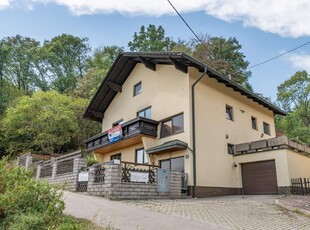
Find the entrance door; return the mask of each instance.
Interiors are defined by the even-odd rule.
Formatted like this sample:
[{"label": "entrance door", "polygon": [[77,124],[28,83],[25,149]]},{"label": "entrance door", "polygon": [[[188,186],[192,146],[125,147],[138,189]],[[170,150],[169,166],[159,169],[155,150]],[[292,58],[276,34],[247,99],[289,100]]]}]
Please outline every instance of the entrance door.
[{"label": "entrance door", "polygon": [[184,193],[187,189],[187,174],[184,173],[184,157],[176,157],[178,158],[174,158],[163,160],[160,161],[160,168],[164,169],[173,170],[181,171],[182,192],[183,191]]}]

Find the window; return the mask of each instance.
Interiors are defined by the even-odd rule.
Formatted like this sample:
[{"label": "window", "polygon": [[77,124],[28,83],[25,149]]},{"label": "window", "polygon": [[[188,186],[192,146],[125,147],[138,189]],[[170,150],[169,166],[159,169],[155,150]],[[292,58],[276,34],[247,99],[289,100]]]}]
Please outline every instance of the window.
[{"label": "window", "polygon": [[264,122],[263,123],[263,127],[264,133],[270,135],[270,125],[268,123]]},{"label": "window", "polygon": [[177,170],[183,172],[184,172],[184,157],[176,157],[178,158],[174,158],[162,160],[160,162],[160,168],[164,169],[173,170]]},{"label": "window", "polygon": [[151,117],[151,107],[149,107],[147,108],[137,112],[137,116],[148,118],[150,119]]},{"label": "window", "polygon": [[142,83],[140,82],[135,85],[134,86],[134,96],[135,96],[141,93],[142,91]]},{"label": "window", "polygon": [[115,126],[121,125],[121,124],[123,121],[123,119],[121,119],[117,121],[112,124],[112,127],[117,127]]},{"label": "window", "polygon": [[257,129],[257,118],[256,118],[252,116],[251,119],[252,129],[258,130]]},{"label": "window", "polygon": [[121,160],[121,153],[117,153],[119,154],[112,155],[110,156],[110,160],[112,160],[116,159]]},{"label": "window", "polygon": [[227,144],[228,155],[229,154],[234,155],[234,145],[232,144]]},{"label": "window", "polygon": [[140,148],[142,149],[136,149],[136,159],[135,157],[136,161],[135,162],[139,164],[143,164],[148,163],[148,161],[146,153],[144,150],[144,148]]},{"label": "window", "polygon": [[226,105],[226,119],[234,121],[233,120],[233,107],[232,107],[228,105]]},{"label": "window", "polygon": [[160,136],[161,138],[169,136],[175,134],[180,133],[184,131],[184,120],[183,113],[178,115],[177,115],[170,118],[162,122],[161,127],[161,134]]}]

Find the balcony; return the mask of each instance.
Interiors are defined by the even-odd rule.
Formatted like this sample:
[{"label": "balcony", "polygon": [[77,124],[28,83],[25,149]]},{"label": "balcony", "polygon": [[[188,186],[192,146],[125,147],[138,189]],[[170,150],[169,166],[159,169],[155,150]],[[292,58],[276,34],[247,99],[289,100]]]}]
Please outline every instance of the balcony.
[{"label": "balcony", "polygon": [[142,117],[138,117],[134,119],[122,124],[121,128],[122,130],[122,135],[121,139],[115,142],[111,142],[108,137],[108,131],[103,132],[88,139],[84,141],[86,148],[88,152],[93,151],[97,153],[105,153],[116,150],[136,144],[141,143],[142,141],[141,137],[144,136],[155,138],[157,137],[157,133],[158,121],[153,120]]}]

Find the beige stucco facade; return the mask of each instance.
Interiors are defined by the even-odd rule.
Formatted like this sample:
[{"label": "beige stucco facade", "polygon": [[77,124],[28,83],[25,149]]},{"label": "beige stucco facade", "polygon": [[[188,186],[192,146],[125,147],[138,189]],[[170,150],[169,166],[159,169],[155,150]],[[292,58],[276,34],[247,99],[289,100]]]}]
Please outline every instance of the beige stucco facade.
[{"label": "beige stucco facade", "polygon": [[[230,88],[227,87],[223,84],[219,83],[214,79],[205,76],[197,86],[196,91],[196,132],[197,154],[197,184],[204,186],[240,187],[240,176],[233,166],[234,161],[233,156],[227,153],[227,144],[235,144],[274,137],[275,135],[273,112],[256,103]],[[233,121],[226,119],[225,113],[226,105],[233,107]],[[191,69],[190,74],[190,86],[201,74],[195,69]],[[263,133],[263,122],[269,123],[271,134],[267,135]],[[257,118],[258,130],[252,129],[251,120],[252,116]]]},{"label": "beige stucco facade", "polygon": [[[159,133],[157,139],[146,137],[141,137],[141,144],[130,146],[126,148],[105,154],[96,154],[98,161],[106,161],[110,160],[110,156],[118,153],[122,153],[122,160],[125,161],[135,162],[135,150],[142,147],[146,149],[158,145],[171,140],[178,139],[187,143],[190,145],[190,111],[189,98],[190,90],[188,74],[183,73],[177,70],[172,65],[157,65],[156,71],[145,68],[143,64],[138,64],[123,85],[122,93],[118,93],[106,111],[102,124],[102,130],[105,131],[111,128],[114,122],[123,119],[124,123],[136,117],[138,111],[151,106],[152,114],[151,119],[159,121],[171,116],[182,113],[184,114],[184,132],[163,138],[159,138]],[[184,150],[175,152],[163,154],[149,157],[148,163],[158,165],[160,160],[184,156],[188,157],[184,163],[185,171],[192,174],[192,159],[190,150]],[[133,97],[133,86],[140,82],[142,83],[142,92]]]},{"label": "beige stucco facade", "polygon": [[[303,176],[310,177],[310,162],[309,157],[303,156],[290,150],[283,149],[239,156],[228,155],[227,144],[236,144],[275,137],[274,116],[273,112],[236,91],[220,83],[216,79],[206,76],[197,84],[195,93],[196,125],[197,186],[236,188],[242,188],[241,163],[269,160],[275,160],[276,164],[278,186],[290,186],[290,178]],[[137,117],[137,112],[151,106],[151,119],[159,121],[180,113],[184,113],[184,132],[160,139],[160,125],[159,123],[157,139],[145,136],[141,137],[140,143],[103,154],[95,151],[97,160],[102,162],[110,160],[111,156],[120,153],[123,161],[135,162],[135,150],[141,148],[147,149],[177,139],[188,144],[189,149],[149,156],[148,163],[158,165],[161,160],[179,157],[184,157],[184,170],[188,175],[188,184],[193,186],[192,126],[191,85],[203,74],[193,67],[189,67],[187,74],[178,70],[172,65],[156,65],[156,71],[151,70],[138,63],[122,86],[122,91],[116,95],[105,112],[102,124],[102,132],[112,128],[113,123],[122,119],[124,123]],[[133,93],[134,87],[139,81],[142,85],[142,92],[134,97]],[[226,115],[226,105],[233,108],[233,120],[227,120]],[[263,122],[270,125],[270,135],[265,134],[263,130]],[[257,130],[252,128],[251,117],[257,118]],[[237,167],[233,167],[236,162]]]}]

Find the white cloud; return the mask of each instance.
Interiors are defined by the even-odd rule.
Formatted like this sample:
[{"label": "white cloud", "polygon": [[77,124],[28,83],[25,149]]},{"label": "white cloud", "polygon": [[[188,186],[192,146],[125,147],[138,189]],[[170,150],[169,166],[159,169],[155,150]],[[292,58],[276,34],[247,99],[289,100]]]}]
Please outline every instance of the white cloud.
[{"label": "white cloud", "polygon": [[[298,37],[310,35],[310,26],[307,25],[310,20],[310,1],[308,0],[255,0],[198,0],[184,1],[170,0],[181,13],[203,11],[207,14],[229,22],[241,22],[244,26],[257,28],[264,31],[278,34],[282,36]],[[124,0],[25,0],[34,3],[53,3],[67,7],[74,15],[93,14],[97,14],[101,13],[106,14],[117,12],[124,14],[133,16],[138,15],[142,15],[159,16],[167,14],[174,14],[173,10],[166,0],[132,0],[128,1]],[[2,2],[8,3],[8,0],[0,0],[0,7]]]},{"label": "white cloud", "polygon": [[10,5],[10,0],[0,0],[0,10],[6,8]]},{"label": "white cloud", "polygon": [[310,72],[310,55],[306,54],[291,54],[289,55],[288,56],[288,60],[291,62],[292,66],[298,70],[307,70],[305,71]]}]

